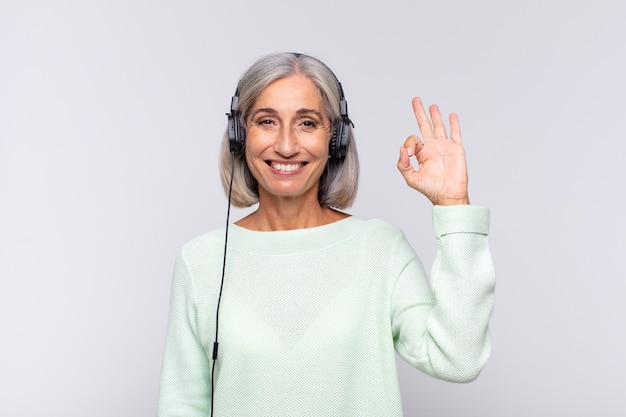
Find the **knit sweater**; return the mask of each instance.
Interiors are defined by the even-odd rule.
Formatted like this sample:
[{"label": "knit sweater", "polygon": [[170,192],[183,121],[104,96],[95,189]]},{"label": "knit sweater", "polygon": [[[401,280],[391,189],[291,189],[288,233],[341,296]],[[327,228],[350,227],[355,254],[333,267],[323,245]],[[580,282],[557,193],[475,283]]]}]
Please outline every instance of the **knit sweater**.
[{"label": "knit sweater", "polygon": [[[488,322],[493,308],[495,279],[488,243],[489,213],[486,208],[472,206],[434,207],[433,216],[437,250],[429,282],[422,265],[400,230],[380,220],[364,220],[353,216],[324,226],[287,231],[261,232],[230,226],[225,278],[219,317],[219,351],[215,371],[214,416],[338,416],[402,416],[402,410],[394,353],[424,373],[452,382],[469,382],[478,376],[490,353]],[[214,339],[216,308],[222,270],[224,234],[223,228],[196,238],[185,245],[177,258],[172,287],[169,323],[161,378],[159,410],[160,417],[207,417],[210,412],[212,349]]]}]

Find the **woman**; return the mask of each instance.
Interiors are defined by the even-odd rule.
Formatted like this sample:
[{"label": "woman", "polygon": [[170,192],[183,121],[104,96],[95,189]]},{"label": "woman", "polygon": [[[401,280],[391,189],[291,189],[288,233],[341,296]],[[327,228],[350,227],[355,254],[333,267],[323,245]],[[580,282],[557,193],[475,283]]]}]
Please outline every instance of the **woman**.
[{"label": "woman", "polygon": [[[488,322],[493,307],[494,275],[488,244],[489,210],[469,205],[465,159],[457,115],[450,115],[450,138],[437,106],[430,106],[430,121],[418,97],[412,103],[423,140],[412,134],[401,147],[398,168],[409,186],[426,195],[434,205],[433,216],[438,249],[431,276],[432,288],[419,260],[399,230],[379,220],[364,220],[341,211],[352,204],[357,188],[358,161],[342,89],[334,74],[321,62],[303,54],[283,53],[260,58],[242,77],[233,101],[229,131],[225,134],[222,152],[222,177],[228,192],[232,168],[232,202],[237,206],[259,205],[256,211],[231,225],[223,267],[225,230],[217,230],[186,243],[178,257],[173,281],[170,318],[162,373],[159,416],[303,416],[402,416],[394,351],[415,368],[440,379],[466,383],[477,377],[490,353]],[[412,168],[410,157],[416,156],[420,169]],[[219,350],[213,350],[219,323]]]}]

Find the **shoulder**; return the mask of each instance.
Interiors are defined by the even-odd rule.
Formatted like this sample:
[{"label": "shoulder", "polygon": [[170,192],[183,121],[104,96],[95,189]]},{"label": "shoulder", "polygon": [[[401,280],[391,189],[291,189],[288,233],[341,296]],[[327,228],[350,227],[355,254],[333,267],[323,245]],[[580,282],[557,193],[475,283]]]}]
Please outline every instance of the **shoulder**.
[{"label": "shoulder", "polygon": [[371,233],[377,233],[385,235],[391,235],[396,236],[402,233],[401,229],[394,225],[386,221],[376,218],[364,220],[359,218],[358,221],[360,221],[362,230]]},{"label": "shoulder", "polygon": [[367,224],[368,229],[374,230],[383,233],[397,234],[402,233],[401,229],[394,225],[386,221],[379,219],[376,218],[363,221]]},{"label": "shoulder", "polygon": [[361,220],[360,232],[355,237],[354,246],[355,252],[360,254],[359,258],[365,263],[369,265],[386,265],[389,271],[396,271],[388,274],[389,278],[398,276],[399,271],[403,269],[406,265],[419,259],[416,253],[400,228],[386,221],[378,219]]},{"label": "shoulder", "polygon": [[225,229],[223,227],[197,236],[191,239],[182,245],[179,255],[187,259],[199,256],[206,256],[207,253],[211,253],[217,250],[223,250],[225,235]]},{"label": "shoulder", "polygon": [[365,220],[356,217],[355,222],[358,226],[359,233],[355,235],[357,238],[367,240],[370,245],[389,245],[400,240],[404,240],[404,235],[401,229],[394,225],[385,221],[376,218]]}]

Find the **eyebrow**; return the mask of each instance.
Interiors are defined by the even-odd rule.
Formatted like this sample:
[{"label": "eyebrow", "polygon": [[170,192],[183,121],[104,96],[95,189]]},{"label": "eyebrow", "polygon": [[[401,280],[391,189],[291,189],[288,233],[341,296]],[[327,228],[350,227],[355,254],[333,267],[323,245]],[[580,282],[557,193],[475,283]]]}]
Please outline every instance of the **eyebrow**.
[{"label": "eyebrow", "polygon": [[[313,114],[323,120],[324,118],[323,114],[316,110],[312,109],[309,109],[303,108],[296,111],[296,115],[300,115]],[[250,114],[251,119],[259,113],[279,114],[277,113],[279,112],[272,108],[259,108]]]}]

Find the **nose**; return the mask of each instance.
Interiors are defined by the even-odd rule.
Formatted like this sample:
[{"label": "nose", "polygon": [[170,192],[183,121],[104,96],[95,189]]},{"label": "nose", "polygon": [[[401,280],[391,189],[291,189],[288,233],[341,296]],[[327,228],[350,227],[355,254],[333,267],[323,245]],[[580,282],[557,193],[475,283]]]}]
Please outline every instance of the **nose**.
[{"label": "nose", "polygon": [[293,127],[289,126],[283,126],[280,130],[276,138],[274,145],[274,151],[286,158],[292,157],[300,152],[300,146],[296,131]]}]

